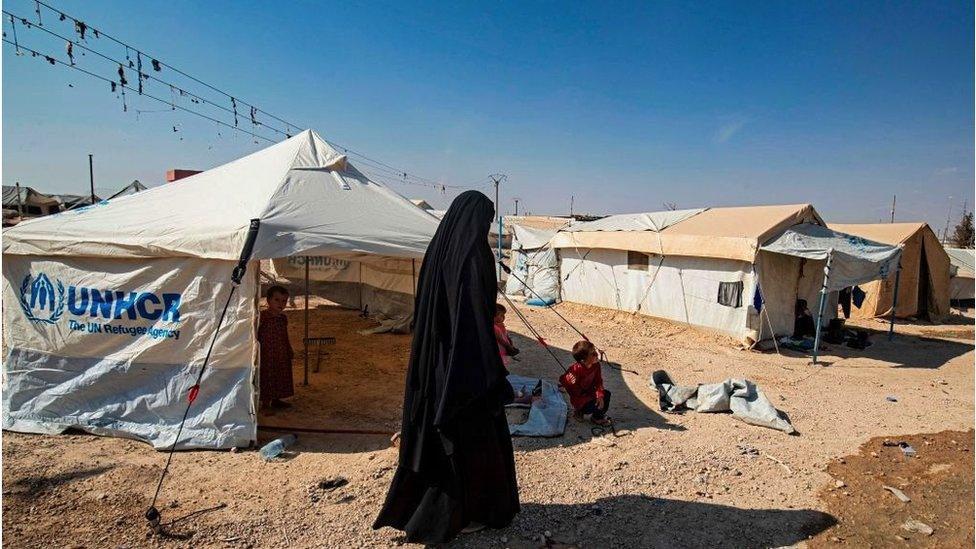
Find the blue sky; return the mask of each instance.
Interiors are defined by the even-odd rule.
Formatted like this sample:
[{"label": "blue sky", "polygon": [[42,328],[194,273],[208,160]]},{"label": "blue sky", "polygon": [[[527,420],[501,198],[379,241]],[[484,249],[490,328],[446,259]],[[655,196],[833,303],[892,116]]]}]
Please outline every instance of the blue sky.
[{"label": "blue sky", "polygon": [[[810,202],[830,221],[857,222],[887,221],[893,193],[898,195],[896,220],[925,220],[941,233],[951,204],[956,218],[963,201],[974,203],[973,6],[965,2],[564,3],[560,2],[482,3],[158,2],[51,1],[63,10],[265,110],[407,171],[454,186],[482,181],[489,172],[509,175],[502,189],[503,210],[511,211],[514,196],[532,213],[567,213],[571,194],[578,212],[605,213],[659,210],[666,201],[684,207]],[[28,184],[44,191],[85,193],[88,184],[87,153],[94,153],[97,188],[118,188],[134,179],[157,185],[168,167],[209,168],[260,148],[251,139],[189,115],[165,110],[163,105],[128,94],[128,113],[105,83],[15,52],[3,45],[3,182]],[[64,58],[64,43],[18,24],[18,41]],[[445,207],[453,194],[400,184],[396,191]],[[79,65],[112,77],[114,68],[76,50]],[[3,9],[34,19],[33,1],[7,0]],[[89,38],[89,45],[118,58],[126,52],[104,39]],[[71,29],[43,12],[45,27],[64,34]],[[169,89],[150,81],[146,90],[169,98]]]}]

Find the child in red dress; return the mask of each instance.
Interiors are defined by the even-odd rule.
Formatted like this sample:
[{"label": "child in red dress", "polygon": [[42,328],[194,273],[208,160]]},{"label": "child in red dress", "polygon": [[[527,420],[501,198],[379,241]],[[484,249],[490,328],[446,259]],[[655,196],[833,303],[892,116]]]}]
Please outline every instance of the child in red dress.
[{"label": "child in red dress", "polygon": [[560,377],[560,383],[569,395],[576,417],[580,418],[590,413],[592,422],[599,425],[606,425],[610,423],[606,417],[611,395],[609,391],[604,388],[599,360],[599,354],[595,346],[590,341],[580,341],[573,345],[572,354],[576,361],[565,374]]},{"label": "child in red dress", "polygon": [[502,305],[496,303],[496,310],[494,318],[494,332],[499,351],[503,364],[506,368],[511,361],[511,357],[513,357],[520,352],[512,343],[505,326],[506,308]]},{"label": "child in red dress", "polygon": [[283,286],[273,285],[266,291],[267,310],[261,310],[257,337],[260,345],[260,399],[262,409],[275,408],[286,408],[291,405],[281,400],[294,395],[292,367],[293,351],[288,337],[287,326],[287,318],[283,312],[289,296],[288,292]]}]

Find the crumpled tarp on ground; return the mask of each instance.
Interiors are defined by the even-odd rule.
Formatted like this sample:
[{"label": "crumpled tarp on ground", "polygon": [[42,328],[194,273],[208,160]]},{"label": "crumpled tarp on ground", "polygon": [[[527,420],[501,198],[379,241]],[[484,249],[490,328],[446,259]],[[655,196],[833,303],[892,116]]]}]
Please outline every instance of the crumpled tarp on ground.
[{"label": "crumpled tarp on ground", "polygon": [[703,413],[731,411],[734,417],[747,423],[779,430],[792,435],[797,432],[786,416],[775,408],[760,389],[750,380],[730,378],[720,383],[702,384],[695,386],[678,386],[664,370],[653,372],[651,383],[659,391],[659,402],[662,411],[677,411],[688,409]]},{"label": "crumpled tarp on ground", "polygon": [[413,314],[391,317],[384,315],[375,315],[373,319],[380,323],[378,326],[358,331],[359,335],[369,335],[385,333],[404,334],[409,334],[411,330],[411,326],[413,319]]},{"label": "crumpled tarp on ground", "polygon": [[[534,402],[530,406],[523,404],[513,404],[509,407],[529,407],[529,416],[525,422],[517,425],[508,425],[512,436],[528,436],[551,437],[563,435],[566,427],[568,409],[568,405],[554,384],[542,379],[542,399]],[[539,383],[540,378],[533,378],[514,375],[509,375],[507,379],[517,393],[523,386],[526,393],[531,393],[532,389]]]}]

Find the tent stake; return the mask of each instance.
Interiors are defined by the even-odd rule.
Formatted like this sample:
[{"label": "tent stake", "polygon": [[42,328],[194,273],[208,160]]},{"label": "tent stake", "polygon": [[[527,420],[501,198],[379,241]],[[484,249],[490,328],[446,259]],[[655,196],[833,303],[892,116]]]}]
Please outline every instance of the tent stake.
[{"label": "tent stake", "polygon": [[309,386],[309,363],[308,350],[309,328],[309,309],[308,305],[309,297],[309,257],[305,255],[304,276],[304,291],[305,295],[304,304],[304,336],[303,343],[304,365],[304,369],[303,386]]},{"label": "tent stake", "polygon": [[897,301],[899,286],[901,266],[899,261],[898,265],[896,268],[896,273],[894,289],[894,293],[891,313],[890,318],[890,323],[888,337],[889,342],[893,339],[893,333],[895,322]]},{"label": "tent stake", "polygon": [[815,329],[815,339],[812,358],[812,364],[818,365],[818,355],[821,332],[822,315],[825,306],[833,249],[828,250],[826,265],[824,268],[824,278],[822,286]]}]

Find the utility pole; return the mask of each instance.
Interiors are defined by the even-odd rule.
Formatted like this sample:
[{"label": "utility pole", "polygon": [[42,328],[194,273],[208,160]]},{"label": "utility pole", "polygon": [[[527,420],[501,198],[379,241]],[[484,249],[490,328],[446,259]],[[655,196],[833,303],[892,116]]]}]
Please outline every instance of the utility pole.
[{"label": "utility pole", "polygon": [[[499,199],[499,184],[507,178],[507,176],[503,174],[493,174],[488,176],[493,180],[495,191],[495,199],[494,203],[495,207],[495,215],[497,219],[498,227],[496,257],[496,261],[500,262],[502,258],[502,232],[503,230]],[[499,263],[496,267],[496,275],[498,280],[500,281],[501,275],[501,267]]]},{"label": "utility pole", "polygon": [[95,196],[94,186],[93,171],[93,154],[88,154],[89,161],[90,179],[91,201],[92,206],[96,203]]},{"label": "utility pole", "polygon": [[947,218],[945,226],[943,233],[942,240],[943,245],[946,245],[948,238],[948,232],[951,218],[952,204],[952,198],[950,195],[949,200],[949,205],[947,213]]},{"label": "utility pole", "polygon": [[891,211],[891,218],[890,223],[894,223],[895,216],[896,196],[897,195],[893,195],[893,199]]},{"label": "utility pole", "polygon": [[15,183],[17,199],[18,212],[19,216],[23,216],[24,212],[23,211],[23,206],[19,181]]},{"label": "utility pole", "polygon": [[513,198],[515,205],[515,211],[514,215],[517,216],[518,216],[518,204],[520,200],[520,198],[516,197],[514,198]]}]

